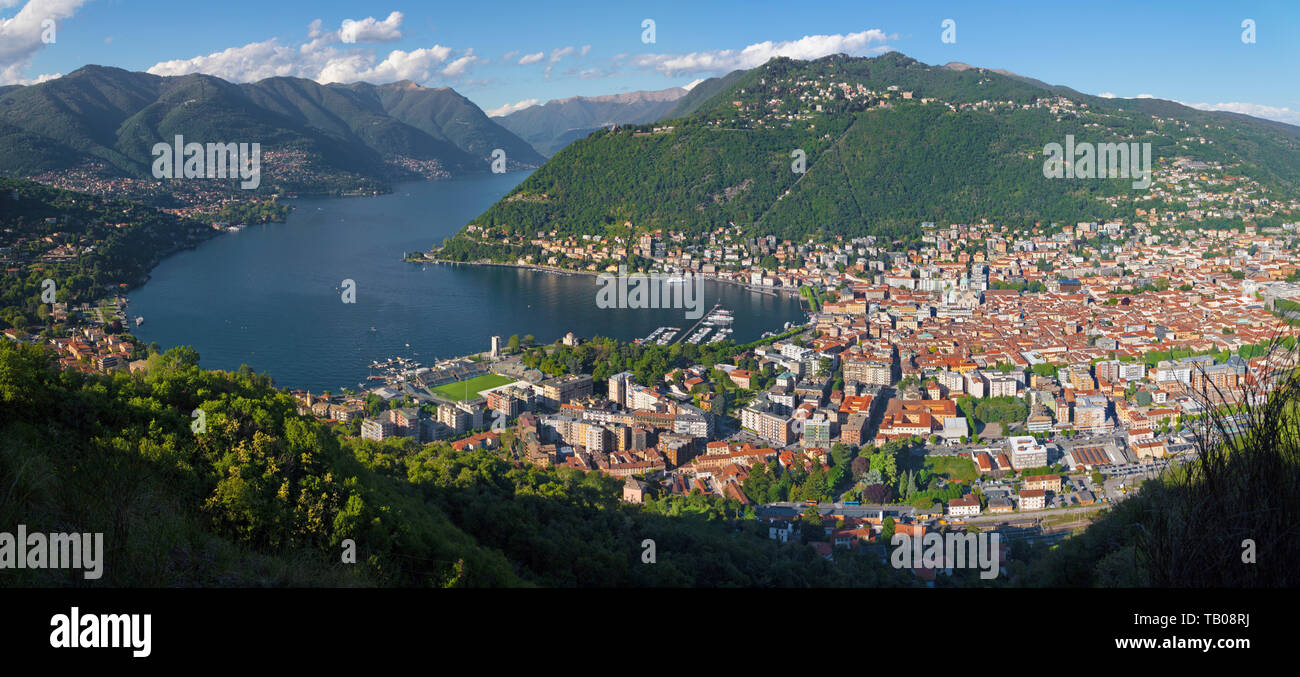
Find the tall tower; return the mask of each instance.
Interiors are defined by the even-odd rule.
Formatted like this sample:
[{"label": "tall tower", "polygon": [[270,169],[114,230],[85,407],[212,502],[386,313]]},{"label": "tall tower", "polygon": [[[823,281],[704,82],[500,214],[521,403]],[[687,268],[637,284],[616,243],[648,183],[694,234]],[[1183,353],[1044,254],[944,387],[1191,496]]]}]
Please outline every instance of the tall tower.
[{"label": "tall tower", "polygon": [[497,335],[493,335],[491,338],[491,345],[490,356],[494,359],[500,358],[501,337]]}]

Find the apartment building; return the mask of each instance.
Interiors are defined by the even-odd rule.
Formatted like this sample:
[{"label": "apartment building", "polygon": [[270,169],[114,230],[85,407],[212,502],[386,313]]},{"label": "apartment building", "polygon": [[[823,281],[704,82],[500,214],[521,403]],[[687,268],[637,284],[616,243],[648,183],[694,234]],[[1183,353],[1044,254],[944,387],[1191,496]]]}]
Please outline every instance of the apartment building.
[{"label": "apartment building", "polygon": [[1019,491],[1020,510],[1039,510],[1044,508],[1046,503],[1046,492],[1040,489],[1028,489]]},{"label": "apartment building", "polygon": [[1060,492],[1062,483],[1060,475],[1037,475],[1024,478],[1024,489],[1039,489],[1056,493]]},{"label": "apartment building", "polygon": [[591,375],[567,375],[541,381],[533,385],[537,402],[552,409],[558,409],[562,404],[591,397],[593,390],[593,381]]},{"label": "apartment building", "polygon": [[1028,468],[1047,466],[1047,448],[1031,436],[1012,436],[1008,440],[1011,467],[1017,471]]},{"label": "apartment building", "polygon": [[396,425],[391,421],[386,418],[366,418],[362,420],[361,429],[361,437],[366,440],[381,441],[396,436]]},{"label": "apartment building", "polygon": [[948,512],[949,516],[976,516],[980,514],[981,510],[980,501],[978,497],[972,494],[966,495],[949,501]]}]

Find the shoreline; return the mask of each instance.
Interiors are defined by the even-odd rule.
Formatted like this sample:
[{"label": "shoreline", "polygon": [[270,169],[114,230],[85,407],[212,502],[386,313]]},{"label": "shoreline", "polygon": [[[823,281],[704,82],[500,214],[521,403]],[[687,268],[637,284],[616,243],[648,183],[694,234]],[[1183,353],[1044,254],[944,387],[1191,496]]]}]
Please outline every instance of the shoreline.
[{"label": "shoreline", "polygon": [[[202,239],[183,246],[156,258],[140,278],[117,290],[110,298],[121,299],[119,307],[128,321],[137,312],[132,301],[132,294],[148,284],[156,267],[168,259],[187,250],[194,250],[221,236],[233,234],[222,230],[205,230]],[[536,264],[502,263],[487,261],[451,261],[426,258],[427,251],[409,254],[400,260],[405,263],[420,263],[461,264],[515,268],[557,275],[582,275],[599,276],[603,272],[587,270],[579,270]],[[353,195],[310,195],[298,194],[291,198],[284,198],[283,202],[291,208],[283,221],[248,224],[264,227],[272,225],[283,225],[297,213],[303,211],[302,201],[322,200],[331,202],[359,197],[378,197],[400,195],[404,186],[446,182],[442,180],[425,179],[399,183],[392,186],[388,192],[376,195],[367,194]],[[695,273],[703,278],[738,286],[752,293],[760,293],[776,298],[799,298],[797,291],[787,288],[756,288],[746,283],[709,274]],[[149,341],[136,333],[136,327],[124,322],[124,332],[133,335],[141,348],[147,346]],[[450,356],[442,359],[471,359],[476,355],[482,357],[484,353],[478,352],[465,355]],[[783,329],[778,325],[768,327],[768,331],[779,334]],[[277,386],[289,390],[302,386],[291,384],[282,384]],[[368,382],[357,387],[365,389],[373,385]],[[378,359],[384,356],[371,355],[371,359]],[[762,340],[761,335],[753,340]],[[175,346],[162,346],[166,349]]]},{"label": "shoreline", "polygon": [[[596,271],[567,269],[535,264],[503,263],[484,261],[452,261],[437,259],[412,259],[408,258],[403,261],[408,263],[429,264],[507,267],[554,274],[598,276],[605,273]],[[703,273],[693,273],[708,280],[740,287],[750,292],[776,296],[787,296],[798,299],[802,296],[797,290],[786,287],[757,287],[748,283]]]}]

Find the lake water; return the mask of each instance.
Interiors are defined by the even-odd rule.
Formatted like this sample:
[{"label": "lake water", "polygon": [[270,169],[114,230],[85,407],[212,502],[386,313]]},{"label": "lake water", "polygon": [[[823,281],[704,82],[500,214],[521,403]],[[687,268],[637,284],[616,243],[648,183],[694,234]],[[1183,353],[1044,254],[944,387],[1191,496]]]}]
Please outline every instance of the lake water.
[{"label": "lake water", "polygon": [[[561,275],[508,267],[403,263],[403,252],[425,251],[457,231],[528,176],[520,172],[480,178],[400,184],[393,194],[366,198],[298,199],[287,223],[252,226],[242,232],[222,235],[161,262],[145,285],[129,294],[129,316],[146,318],[133,333],[147,343],[157,341],[163,348],[186,344],[197,350],[204,368],[232,370],[243,364],[271,374],[279,386],[316,390],[353,388],[364,381],[371,361],[400,355],[424,362],[488,350],[491,335],[533,334],[539,342],[551,342],[570,332],[583,337],[599,335],[628,340],[645,336],[661,325],[688,328],[696,321],[685,319],[683,310],[600,309],[595,305],[596,277],[585,275]],[[738,286],[705,281],[706,308],[718,301],[735,313],[733,339],[750,342],[766,331],[806,319],[796,300],[748,291]],[[355,304],[342,303],[343,280],[355,281]]]}]

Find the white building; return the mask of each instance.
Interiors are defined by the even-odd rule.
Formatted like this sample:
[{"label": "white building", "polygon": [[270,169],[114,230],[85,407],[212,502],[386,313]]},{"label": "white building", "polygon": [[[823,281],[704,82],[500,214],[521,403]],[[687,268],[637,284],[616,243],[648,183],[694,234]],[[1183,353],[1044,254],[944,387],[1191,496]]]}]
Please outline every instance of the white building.
[{"label": "white building", "polygon": [[1010,460],[1013,469],[1019,471],[1025,468],[1043,467],[1047,465],[1047,454],[1046,447],[1039,443],[1033,436],[1014,436],[1008,438]]}]

